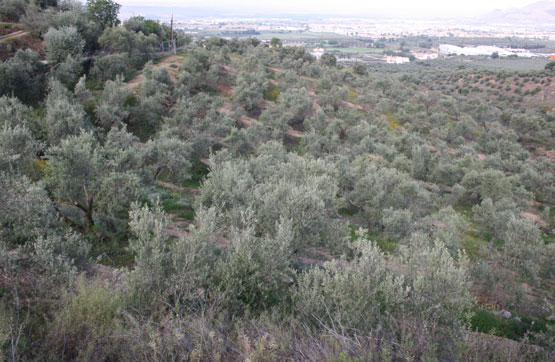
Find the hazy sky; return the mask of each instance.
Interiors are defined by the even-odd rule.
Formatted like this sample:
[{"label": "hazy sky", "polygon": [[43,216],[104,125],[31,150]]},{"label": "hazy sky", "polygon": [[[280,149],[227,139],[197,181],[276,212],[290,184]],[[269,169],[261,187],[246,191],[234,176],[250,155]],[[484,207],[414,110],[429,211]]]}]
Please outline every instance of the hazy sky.
[{"label": "hazy sky", "polygon": [[201,8],[225,11],[250,11],[290,13],[332,14],[345,15],[366,15],[374,13],[389,14],[399,11],[407,15],[413,13],[417,15],[465,15],[482,14],[498,8],[505,9],[513,7],[523,7],[538,0],[465,0],[461,1],[453,0],[383,0],[379,1],[373,0],[155,0],[118,0],[123,5],[160,6]]}]

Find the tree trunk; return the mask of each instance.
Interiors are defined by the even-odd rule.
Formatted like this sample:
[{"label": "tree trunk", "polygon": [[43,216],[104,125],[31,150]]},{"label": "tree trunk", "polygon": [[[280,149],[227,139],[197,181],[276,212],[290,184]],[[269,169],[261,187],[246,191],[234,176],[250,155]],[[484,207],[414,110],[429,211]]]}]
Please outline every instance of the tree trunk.
[{"label": "tree trunk", "polygon": [[74,205],[80,209],[85,213],[86,229],[90,229],[94,225],[94,221],[92,216],[93,212],[93,197],[89,195],[87,189],[85,185],[83,185],[83,189],[85,194],[86,206],[81,206],[78,202],[74,202]]},{"label": "tree trunk", "polygon": [[77,229],[82,232],[84,231],[83,227],[79,225],[72,220],[62,214],[58,207],[57,203],[51,192],[47,188],[47,194],[52,203],[54,209],[59,219],[63,220],[65,223],[74,228]]},{"label": "tree trunk", "polygon": [[86,229],[90,229],[94,225],[94,221],[92,217],[93,210],[92,207],[92,198],[88,199],[87,200],[87,207],[85,207],[74,201],[74,205],[85,213],[85,215]]}]

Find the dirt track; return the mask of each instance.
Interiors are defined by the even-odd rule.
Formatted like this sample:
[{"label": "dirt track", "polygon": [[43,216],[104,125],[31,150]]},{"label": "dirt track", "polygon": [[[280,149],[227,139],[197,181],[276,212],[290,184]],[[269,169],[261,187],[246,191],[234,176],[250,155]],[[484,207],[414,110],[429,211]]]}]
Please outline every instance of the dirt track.
[{"label": "dirt track", "polygon": [[0,36],[0,42],[6,40],[12,39],[25,36],[29,34],[29,32],[21,31],[17,31],[3,36]]},{"label": "dirt track", "polygon": [[[176,77],[178,72],[179,66],[184,60],[184,58],[180,56],[176,55],[172,55],[160,59],[160,61],[153,66],[157,68],[164,67],[168,69],[170,76],[173,82],[176,82],[177,78]],[[126,87],[129,89],[135,89],[141,82],[144,76],[142,71],[133,78],[133,79],[126,83]],[[176,67],[171,67],[172,63],[178,66]]]}]

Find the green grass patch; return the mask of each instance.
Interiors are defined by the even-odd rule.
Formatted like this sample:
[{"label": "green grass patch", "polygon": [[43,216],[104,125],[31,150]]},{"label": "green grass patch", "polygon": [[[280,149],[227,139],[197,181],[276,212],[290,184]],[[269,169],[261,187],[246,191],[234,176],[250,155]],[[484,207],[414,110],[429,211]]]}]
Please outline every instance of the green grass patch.
[{"label": "green grass patch", "polygon": [[136,120],[132,122],[127,126],[128,131],[132,133],[136,136],[143,142],[148,141],[156,132],[156,126],[151,122],[144,120],[138,121]]},{"label": "green grass patch", "polygon": [[194,159],[192,163],[191,169],[189,171],[191,178],[183,182],[183,186],[193,188],[200,188],[203,180],[207,176],[210,171],[208,167],[198,159]]},{"label": "green grass patch", "polygon": [[358,213],[360,211],[356,208],[352,207],[343,207],[338,209],[338,213],[340,216],[347,217],[352,216]]},{"label": "green grass patch", "polygon": [[[390,239],[382,232],[378,230],[373,229],[369,229],[365,235],[368,240],[376,242],[376,243],[381,250],[386,253],[393,253],[397,250],[398,242]],[[359,225],[355,225],[351,224],[350,237],[353,242],[356,238],[356,233],[360,227]]]},{"label": "green grass patch", "polygon": [[126,267],[134,266],[134,255],[128,250],[128,242],[125,240],[121,240],[118,238],[109,238],[100,242],[92,242],[91,259],[95,259],[101,264],[115,268]]},{"label": "green grass patch", "polygon": [[131,81],[132,79],[136,77],[139,72],[137,69],[132,68],[127,72],[125,73],[124,77],[124,81],[127,82]]},{"label": "green grass patch", "polygon": [[178,213],[177,216],[184,219],[193,221],[195,218],[195,211],[191,208],[190,208]]},{"label": "green grass patch", "polygon": [[263,91],[263,96],[265,100],[273,101],[275,102],[278,98],[280,94],[279,90],[277,86],[273,84],[269,84],[267,89]]},{"label": "green grass patch", "polygon": [[186,191],[171,191],[161,188],[162,193],[156,196],[160,199],[160,203],[164,211],[170,214],[172,214],[184,219],[190,220],[194,220],[195,214],[194,209],[192,203],[192,198],[190,194]]},{"label": "green grass patch", "polygon": [[547,325],[545,321],[541,320],[536,320],[526,316],[522,316],[520,321],[513,318],[506,318],[496,315],[492,312],[482,309],[475,310],[470,322],[472,329],[479,332],[490,334],[511,339],[518,341],[524,337],[529,332],[543,332],[547,330]]},{"label": "green grass patch", "polygon": [[457,201],[457,202],[453,207],[455,210],[463,214],[468,217],[472,217],[472,207],[477,204],[476,203],[475,201],[468,198],[462,198],[462,199]]},{"label": "green grass patch", "polygon": [[488,246],[488,241],[480,237],[476,231],[466,231],[463,236],[462,244],[461,246],[466,252],[470,259],[474,261],[482,258],[486,256],[482,252],[482,246]]},{"label": "green grass patch", "polygon": [[101,79],[99,79],[92,77],[87,77],[86,80],[85,85],[86,83],[86,88],[90,90],[102,90],[104,85]]},{"label": "green grass patch", "polygon": [[184,203],[181,199],[176,199],[170,198],[172,199],[163,199],[161,202],[163,208],[165,212],[171,213],[174,211],[179,211],[189,206],[188,203]]}]

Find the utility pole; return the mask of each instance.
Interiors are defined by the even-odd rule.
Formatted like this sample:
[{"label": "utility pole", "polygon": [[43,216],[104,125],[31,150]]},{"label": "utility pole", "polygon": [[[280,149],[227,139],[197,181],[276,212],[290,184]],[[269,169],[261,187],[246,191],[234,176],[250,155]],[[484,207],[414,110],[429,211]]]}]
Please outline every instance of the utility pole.
[{"label": "utility pole", "polygon": [[170,41],[171,43],[171,47],[173,47],[173,51],[175,55],[176,53],[176,46],[174,38],[173,29],[173,15],[172,13],[171,22],[171,37]]}]

